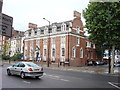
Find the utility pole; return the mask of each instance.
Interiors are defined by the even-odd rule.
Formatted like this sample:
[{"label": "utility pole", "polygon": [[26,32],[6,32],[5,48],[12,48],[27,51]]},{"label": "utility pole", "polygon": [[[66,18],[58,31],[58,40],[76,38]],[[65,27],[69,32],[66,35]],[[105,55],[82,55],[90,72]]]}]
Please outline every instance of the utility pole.
[{"label": "utility pole", "polygon": [[47,44],[48,48],[47,46],[48,50],[48,58],[47,63],[47,67],[49,67],[50,61],[50,55],[49,57],[50,50],[49,52],[50,46],[50,21],[45,18],[42,19],[46,20],[49,24],[48,31],[49,35],[48,40],[48,46]]}]

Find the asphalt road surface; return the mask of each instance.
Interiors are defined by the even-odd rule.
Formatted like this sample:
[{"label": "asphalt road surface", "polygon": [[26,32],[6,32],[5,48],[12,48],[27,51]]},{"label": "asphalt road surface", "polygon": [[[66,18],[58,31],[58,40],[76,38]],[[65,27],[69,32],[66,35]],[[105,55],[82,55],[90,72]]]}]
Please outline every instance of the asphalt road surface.
[{"label": "asphalt road surface", "polygon": [[118,81],[118,77],[116,76],[103,75],[95,74],[86,73],[73,71],[64,71],[60,70],[46,69],[44,67],[44,70],[45,72],[43,77],[39,79],[32,78],[28,78],[28,77],[24,79],[22,79],[18,76],[8,76],[6,72],[6,68],[11,65],[9,65],[7,64],[2,67],[1,66],[0,68],[2,68],[2,73],[0,73],[0,78],[2,78],[2,88],[111,88],[120,89]]}]

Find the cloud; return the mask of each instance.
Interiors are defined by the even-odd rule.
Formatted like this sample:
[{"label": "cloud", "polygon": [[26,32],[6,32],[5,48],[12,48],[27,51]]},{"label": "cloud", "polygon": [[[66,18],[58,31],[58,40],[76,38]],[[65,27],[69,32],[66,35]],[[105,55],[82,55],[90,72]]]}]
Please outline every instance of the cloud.
[{"label": "cloud", "polygon": [[60,22],[68,20],[72,20],[73,18],[73,11],[76,10],[82,13],[82,9],[83,9],[88,6],[87,5],[89,0],[4,0],[3,5],[3,12],[13,17],[14,22],[13,23],[14,28],[20,30],[27,30],[27,26],[29,22],[35,23],[39,25],[40,26],[42,26],[48,24],[47,22],[42,19],[42,18],[46,18],[52,22],[50,23],[56,22]]}]

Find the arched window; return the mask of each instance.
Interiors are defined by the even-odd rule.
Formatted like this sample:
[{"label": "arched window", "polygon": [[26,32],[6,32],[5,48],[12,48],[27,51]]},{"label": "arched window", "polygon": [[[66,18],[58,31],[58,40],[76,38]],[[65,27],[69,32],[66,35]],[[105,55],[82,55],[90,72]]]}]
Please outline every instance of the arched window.
[{"label": "arched window", "polygon": [[80,58],[83,58],[83,48],[81,48],[80,51]]},{"label": "arched window", "polygon": [[77,45],[81,44],[80,43],[80,39],[81,38],[77,37]]},{"label": "arched window", "polygon": [[76,55],[76,49],[74,48],[72,48],[72,57],[74,57],[75,59]]},{"label": "arched window", "polygon": [[80,31],[80,27],[78,25],[76,28],[76,32],[79,33]]},{"label": "arched window", "polygon": [[61,30],[64,31],[66,30],[66,24],[64,22],[61,26]]},{"label": "arched window", "polygon": [[52,56],[55,57],[55,48],[53,48],[52,51]]},{"label": "arched window", "polygon": [[62,56],[65,56],[65,48],[62,48]]},{"label": "arched window", "polygon": [[52,32],[56,32],[57,28],[54,24],[52,27]]},{"label": "arched window", "polygon": [[44,34],[48,34],[48,30],[49,31],[47,26],[46,28],[45,26],[44,30]]}]

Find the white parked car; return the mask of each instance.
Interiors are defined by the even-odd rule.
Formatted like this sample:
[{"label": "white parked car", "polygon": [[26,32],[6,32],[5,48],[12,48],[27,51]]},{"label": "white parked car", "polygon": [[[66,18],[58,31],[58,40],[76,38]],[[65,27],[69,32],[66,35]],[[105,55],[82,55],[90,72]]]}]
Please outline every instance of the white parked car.
[{"label": "white parked car", "polygon": [[38,78],[42,76],[43,76],[43,72],[44,74],[43,69],[41,66],[39,66],[36,64],[32,62],[19,62],[15,64],[14,64],[11,66],[7,68],[7,73],[9,76],[12,75],[20,75],[21,78],[25,78],[27,76]]}]

